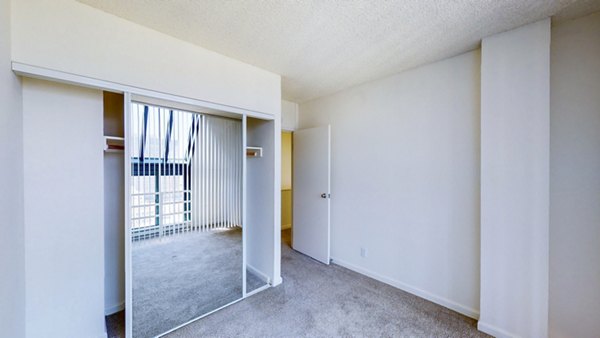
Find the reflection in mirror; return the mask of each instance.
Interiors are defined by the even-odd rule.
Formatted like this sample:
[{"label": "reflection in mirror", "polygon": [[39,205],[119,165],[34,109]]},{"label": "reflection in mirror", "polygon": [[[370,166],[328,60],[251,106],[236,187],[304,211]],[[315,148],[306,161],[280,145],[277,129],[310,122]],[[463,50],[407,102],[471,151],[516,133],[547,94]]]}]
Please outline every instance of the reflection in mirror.
[{"label": "reflection in mirror", "polygon": [[242,236],[242,133],[240,120],[217,117],[133,103],[131,108],[128,144],[131,164],[130,189],[132,327],[133,337],[155,337],[241,298],[243,281]]},{"label": "reflection in mirror", "polygon": [[266,277],[261,276],[258,272],[250,268],[249,268],[245,271],[247,271],[246,278],[247,283],[246,284],[246,292],[249,293],[269,284],[265,281]]}]

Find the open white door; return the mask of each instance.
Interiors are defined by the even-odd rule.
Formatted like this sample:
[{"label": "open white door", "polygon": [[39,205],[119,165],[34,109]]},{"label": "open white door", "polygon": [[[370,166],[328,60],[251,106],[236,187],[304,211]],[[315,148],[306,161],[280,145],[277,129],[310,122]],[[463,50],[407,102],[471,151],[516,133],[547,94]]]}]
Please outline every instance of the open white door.
[{"label": "open white door", "polygon": [[294,131],[293,138],[293,227],[292,247],[298,251],[326,264],[330,263],[330,125],[327,126]]}]

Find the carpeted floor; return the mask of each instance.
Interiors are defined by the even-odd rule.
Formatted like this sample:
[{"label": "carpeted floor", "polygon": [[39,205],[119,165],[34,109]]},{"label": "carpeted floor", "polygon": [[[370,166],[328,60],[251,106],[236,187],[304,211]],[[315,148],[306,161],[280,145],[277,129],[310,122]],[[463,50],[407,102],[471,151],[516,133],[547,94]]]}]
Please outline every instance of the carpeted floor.
[{"label": "carpeted floor", "polygon": [[194,232],[165,237],[134,242],[132,246],[133,317],[133,337],[153,337],[206,313],[225,305],[242,297],[242,246],[241,229],[235,228],[227,230],[216,230],[205,232]]},{"label": "carpeted floor", "polygon": [[476,321],[441,306],[336,265],[326,266],[290,249],[287,245],[282,244],[282,268],[283,284],[275,288],[271,288],[169,334],[169,338],[182,337],[489,337],[476,329]]},{"label": "carpeted floor", "polygon": [[121,311],[114,314],[107,316],[106,317],[107,338],[125,338],[125,311]]},{"label": "carpeted floor", "polygon": [[125,311],[120,311],[116,313],[106,317],[106,333],[108,336],[108,338],[125,338]]},{"label": "carpeted floor", "polygon": [[167,335],[171,338],[186,337],[490,337],[476,330],[476,321],[443,307],[365,276],[335,265],[326,266],[292,250],[283,239],[282,244],[282,275],[284,282],[280,286],[268,289]]},{"label": "carpeted floor", "polygon": [[[224,231],[220,231],[184,234],[165,238],[148,240],[134,243],[132,257],[134,268],[134,323],[133,331],[135,337],[151,337],[165,332],[174,327],[240,298],[242,294],[241,229],[237,228]],[[124,311],[106,317],[107,331],[109,338],[125,337]],[[247,290],[253,290],[265,285],[265,281],[247,271]]]}]

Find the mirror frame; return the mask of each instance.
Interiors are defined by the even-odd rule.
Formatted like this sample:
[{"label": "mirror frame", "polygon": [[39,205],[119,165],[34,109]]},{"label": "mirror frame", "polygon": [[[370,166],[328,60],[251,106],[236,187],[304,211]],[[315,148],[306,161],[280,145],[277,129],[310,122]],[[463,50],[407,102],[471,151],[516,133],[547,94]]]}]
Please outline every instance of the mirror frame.
[{"label": "mirror frame", "polygon": [[184,98],[180,101],[165,100],[157,97],[134,95],[129,92],[124,92],[124,121],[125,149],[124,153],[125,177],[125,220],[124,225],[125,237],[125,332],[127,338],[133,337],[133,318],[132,314],[133,294],[132,271],[131,216],[130,211],[131,205],[130,194],[131,160],[130,150],[127,144],[127,138],[131,131],[129,121],[131,114],[131,106],[133,102],[155,105],[212,115],[241,119],[242,123],[242,151],[240,155],[242,159],[242,294],[240,298],[211,311],[200,315],[193,319],[183,323],[157,336],[159,337],[165,335],[244,299],[271,286],[269,283],[247,294],[247,224],[246,220],[247,200],[247,159],[246,155],[247,139],[247,116],[255,117],[260,119],[277,121],[273,116],[261,113],[242,111],[233,107],[211,104],[212,108],[191,104]]}]

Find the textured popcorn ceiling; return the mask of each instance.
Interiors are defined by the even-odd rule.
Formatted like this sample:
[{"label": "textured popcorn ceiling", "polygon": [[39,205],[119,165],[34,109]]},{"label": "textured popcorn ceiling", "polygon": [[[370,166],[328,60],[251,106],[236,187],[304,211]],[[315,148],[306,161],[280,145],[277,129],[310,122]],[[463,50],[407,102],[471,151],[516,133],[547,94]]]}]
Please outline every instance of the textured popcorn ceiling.
[{"label": "textured popcorn ceiling", "polygon": [[332,93],[348,87],[387,76],[411,68],[458,54],[476,48],[484,37],[557,14],[562,20],[600,10],[600,0],[377,0],[202,0],[198,1],[186,0],[78,0],[81,2],[134,22],[239,60],[282,75],[282,90],[284,99],[301,102]]}]

